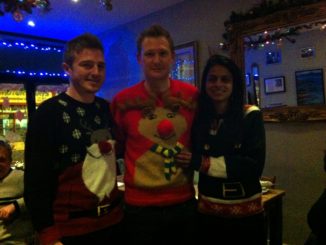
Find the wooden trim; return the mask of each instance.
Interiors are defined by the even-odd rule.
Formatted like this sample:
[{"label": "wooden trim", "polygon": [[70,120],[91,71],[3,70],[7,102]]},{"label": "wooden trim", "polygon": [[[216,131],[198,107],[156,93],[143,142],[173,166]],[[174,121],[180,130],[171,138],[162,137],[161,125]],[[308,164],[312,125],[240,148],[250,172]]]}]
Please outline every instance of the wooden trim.
[{"label": "wooden trim", "polygon": [[263,117],[265,122],[295,122],[318,121],[325,121],[326,119],[326,106],[322,105],[320,106],[289,106],[274,108],[262,109],[263,113]]},{"label": "wooden trim", "polygon": [[[251,20],[244,21],[236,23],[228,27],[230,31],[230,56],[240,68],[244,71],[245,66],[244,47],[244,37],[250,35],[260,33],[266,30],[269,31],[277,28],[281,28],[298,25],[305,23],[314,22],[321,20],[326,19],[326,0],[321,0],[323,1],[306,5],[294,7],[290,9],[278,11],[272,14]],[[263,109],[264,120],[267,122],[285,122],[308,121],[326,121],[326,105],[322,105],[320,106],[298,106],[292,107],[288,106],[284,107]]]}]

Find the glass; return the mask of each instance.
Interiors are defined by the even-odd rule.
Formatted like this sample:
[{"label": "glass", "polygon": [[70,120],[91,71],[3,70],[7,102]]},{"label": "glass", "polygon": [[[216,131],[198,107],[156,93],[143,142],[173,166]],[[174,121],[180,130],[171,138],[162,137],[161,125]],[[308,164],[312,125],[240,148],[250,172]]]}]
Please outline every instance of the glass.
[{"label": "glass", "polygon": [[25,136],[27,128],[27,112],[26,95],[26,91],[23,84],[4,83],[0,85],[0,138],[4,140],[9,142],[12,147],[13,151],[13,164],[21,165],[23,161],[24,157],[24,146]]},{"label": "glass", "polygon": [[[8,141],[12,147],[13,151],[13,167],[23,169],[24,167],[24,152],[25,146],[24,144],[28,121],[28,113],[26,97],[26,91],[23,83],[18,84],[10,83],[2,83],[0,86],[0,139]],[[36,106],[38,106],[44,101],[65,91],[68,85],[66,84],[60,84],[56,85],[40,85],[36,87],[35,98]]]},{"label": "glass", "polygon": [[35,98],[36,106],[38,107],[42,102],[59,94],[66,91],[68,84],[59,84],[57,85],[38,85],[36,88],[35,94]]}]

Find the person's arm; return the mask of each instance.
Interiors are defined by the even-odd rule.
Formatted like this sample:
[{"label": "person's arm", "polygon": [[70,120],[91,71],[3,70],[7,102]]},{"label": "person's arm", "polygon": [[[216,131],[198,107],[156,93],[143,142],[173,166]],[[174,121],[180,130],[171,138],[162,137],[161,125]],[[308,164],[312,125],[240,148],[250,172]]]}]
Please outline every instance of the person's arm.
[{"label": "person's arm", "polygon": [[225,158],[227,162],[227,174],[229,178],[249,179],[254,178],[260,178],[262,174],[264,168],[265,162],[266,148],[265,135],[265,131],[263,119],[261,111],[257,110],[249,113],[245,118],[245,126],[244,139],[241,148],[241,154],[237,155],[226,155]]},{"label": "person's arm", "polygon": [[118,105],[117,98],[115,97],[110,105],[110,110],[112,117],[113,123],[113,127],[112,129],[114,137],[116,140],[116,148],[115,146],[116,151],[116,155],[117,159],[122,159],[124,158],[125,148],[125,135],[123,131],[122,121],[122,117],[121,112],[118,107]]},{"label": "person's arm", "polygon": [[322,238],[326,239],[325,229],[326,227],[326,189],[318,199],[313,205],[309,211],[307,216],[308,220],[308,224],[314,234],[319,237]]},{"label": "person's arm", "polygon": [[54,225],[53,210],[53,204],[56,187],[57,178],[54,167],[55,157],[55,148],[56,121],[57,121],[55,116],[56,112],[52,107],[41,105],[30,120],[26,136],[25,147],[25,165],[24,188],[24,196],[26,205],[31,215],[32,221],[34,228],[38,231],[42,244],[49,244],[59,240],[60,236]]},{"label": "person's arm", "polygon": [[[265,159],[265,131],[261,112],[257,110],[249,113],[244,120],[244,139],[240,150],[240,154],[233,154],[223,155],[216,157],[208,156],[210,157],[205,157],[199,154],[194,151],[192,160],[193,164],[196,168],[212,177],[223,178],[245,179],[258,178],[261,176],[264,167]],[[195,147],[196,149],[196,142],[193,142]]]}]

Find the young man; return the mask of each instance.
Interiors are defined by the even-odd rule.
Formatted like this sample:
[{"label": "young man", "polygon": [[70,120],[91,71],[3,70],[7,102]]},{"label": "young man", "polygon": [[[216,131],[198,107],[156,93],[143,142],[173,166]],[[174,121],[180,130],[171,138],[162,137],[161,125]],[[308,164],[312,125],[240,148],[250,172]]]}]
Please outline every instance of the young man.
[{"label": "young man", "polygon": [[32,242],[34,232],[27,212],[25,207],[25,203],[23,198],[24,186],[24,171],[16,170],[11,169],[12,155],[12,151],[11,147],[7,142],[0,140],[0,244],[10,244],[23,245]]},{"label": "young man", "polygon": [[85,34],[75,38],[68,42],[65,50],[63,67],[70,78],[70,84],[66,92],[44,102],[30,120],[26,138],[25,161],[26,166],[25,175],[25,199],[32,216],[32,221],[39,235],[42,245],[53,244],[110,244],[116,242],[118,238],[119,223],[122,218],[121,198],[116,185],[116,169],[114,140],[111,131],[113,124],[107,101],[94,96],[101,87],[105,78],[105,70],[104,51],[101,42],[94,36],[90,34]]},{"label": "young man", "polygon": [[[112,103],[113,113],[119,129],[119,139],[124,142],[125,148],[124,158],[125,162],[125,218],[126,236],[131,244],[170,244],[180,240],[184,244],[192,241],[195,208],[196,206],[195,193],[193,185],[193,171],[188,168],[179,166],[180,161],[189,162],[188,154],[178,154],[189,147],[190,139],[190,132],[196,105],[197,90],[194,86],[175,80],[169,79],[170,68],[174,61],[174,46],[170,34],[165,29],[158,25],[154,25],[140,34],[137,44],[138,51],[137,58],[139,63],[143,69],[145,80],[117,94]],[[171,242],[172,238],[177,239]]]}]

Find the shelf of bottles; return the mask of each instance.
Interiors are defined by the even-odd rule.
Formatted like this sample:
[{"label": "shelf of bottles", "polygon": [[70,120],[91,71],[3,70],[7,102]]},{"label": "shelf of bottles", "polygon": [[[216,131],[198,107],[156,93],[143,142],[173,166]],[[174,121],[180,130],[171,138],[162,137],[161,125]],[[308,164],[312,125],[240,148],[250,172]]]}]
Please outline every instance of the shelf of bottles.
[{"label": "shelf of bottles", "polygon": [[[27,130],[28,116],[26,96],[26,91],[23,84],[5,83],[0,83],[0,139],[4,140],[9,142],[13,149],[13,163],[14,167],[19,168],[23,168],[24,151],[25,145],[24,145],[26,130]],[[61,84],[59,85],[43,85],[37,86],[35,93],[35,101],[37,106],[41,104],[44,101],[66,90],[67,84]]]}]

